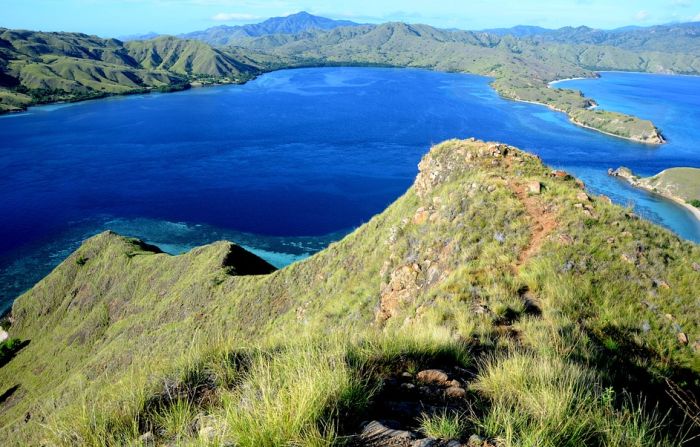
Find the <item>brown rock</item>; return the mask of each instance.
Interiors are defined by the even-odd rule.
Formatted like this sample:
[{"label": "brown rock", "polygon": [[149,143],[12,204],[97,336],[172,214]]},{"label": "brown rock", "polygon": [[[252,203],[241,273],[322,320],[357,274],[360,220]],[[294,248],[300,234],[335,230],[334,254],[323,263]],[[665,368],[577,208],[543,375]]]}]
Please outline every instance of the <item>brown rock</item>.
[{"label": "brown rock", "polygon": [[447,382],[449,379],[448,375],[444,371],[437,369],[430,369],[428,370],[424,370],[419,372],[416,377],[420,383],[441,385]]},{"label": "brown rock", "polygon": [[378,421],[372,421],[365,426],[360,435],[360,437],[365,444],[374,445],[405,445],[417,438],[415,434],[409,431],[392,429]]},{"label": "brown rock", "polygon": [[447,398],[454,399],[463,399],[465,398],[467,394],[465,389],[460,386],[449,386],[445,391],[445,395]]},{"label": "brown rock", "polygon": [[692,265],[693,270],[697,272],[700,272],[700,264],[693,262]]},{"label": "brown rock", "polygon": [[571,177],[570,176],[566,171],[560,170],[552,170],[551,173],[552,176],[556,178],[566,179]]},{"label": "brown rock", "polygon": [[585,192],[582,191],[578,193],[577,192],[576,199],[582,202],[586,202],[590,201],[590,198]]},{"label": "brown rock", "polygon": [[527,182],[527,189],[530,194],[540,194],[541,192],[541,183],[538,181]]},{"label": "brown rock", "polygon": [[687,346],[689,341],[686,334],[682,332],[678,332],[677,334],[677,338],[680,343],[685,346],[686,344]]},{"label": "brown rock", "polygon": [[428,211],[421,207],[416,212],[413,218],[413,223],[417,225],[421,225],[426,222],[429,216],[430,215]]}]

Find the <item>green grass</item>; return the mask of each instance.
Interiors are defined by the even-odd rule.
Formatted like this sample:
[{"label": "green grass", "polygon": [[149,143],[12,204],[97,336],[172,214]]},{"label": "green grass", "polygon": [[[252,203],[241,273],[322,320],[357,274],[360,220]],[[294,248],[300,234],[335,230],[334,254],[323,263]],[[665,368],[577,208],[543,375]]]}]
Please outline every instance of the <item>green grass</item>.
[{"label": "green grass", "polygon": [[457,413],[448,413],[446,409],[442,413],[430,415],[423,414],[420,421],[420,428],[421,432],[428,436],[436,439],[451,440],[458,440],[464,436],[468,427],[467,423],[467,419],[464,415]]},{"label": "green grass", "polygon": [[[384,212],[316,256],[263,276],[232,276],[231,245],[221,241],[175,257],[156,252],[144,244],[107,232],[90,239],[14,305],[12,335],[32,342],[0,369],[1,393],[12,393],[1,406],[4,418],[0,438],[7,445],[35,444],[47,440],[56,445],[125,445],[150,431],[159,443],[267,445],[333,445],[352,436],[388,376],[451,364],[473,372],[467,402],[473,411],[459,416],[472,432],[513,445],[537,445],[544,436],[551,445],[679,445],[686,433],[692,433],[693,404],[668,397],[698,390],[699,363],[693,344],[700,336],[697,293],[700,282],[692,264],[700,262],[700,249],[663,229],[631,215],[629,211],[593,197],[587,214],[575,205],[580,190],[574,179],[553,178],[539,160],[514,148],[500,148],[501,156],[492,156],[495,146],[479,142],[450,140],[432,149],[422,162],[416,184]],[[527,260],[519,261],[533,231],[532,218],[512,186],[537,180],[543,185],[542,194],[528,197],[545,205],[557,225]],[[523,301],[523,290],[534,299],[541,312],[531,312]],[[688,345],[678,342],[678,327],[688,337]],[[421,207],[431,219],[415,219]]]},{"label": "green grass", "polygon": [[694,168],[680,167],[678,168],[672,168],[665,170],[654,176],[642,179],[641,182],[648,187],[676,196],[692,204],[693,201],[700,203],[700,169]]}]

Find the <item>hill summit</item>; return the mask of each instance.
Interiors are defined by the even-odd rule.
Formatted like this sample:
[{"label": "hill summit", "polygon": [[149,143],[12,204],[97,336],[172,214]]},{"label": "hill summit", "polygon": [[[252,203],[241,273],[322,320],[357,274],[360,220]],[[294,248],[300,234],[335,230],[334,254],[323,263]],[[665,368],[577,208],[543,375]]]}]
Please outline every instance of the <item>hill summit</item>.
[{"label": "hill summit", "polygon": [[143,243],[107,232],[93,237],[14,304],[8,335],[17,341],[0,368],[0,437],[3,445],[228,445],[251,446],[306,445],[434,445],[438,446],[593,445],[639,446],[678,445],[695,434],[700,372],[700,317],[696,291],[700,288],[700,248],[600,197],[591,196],[570,175],[544,166],[538,158],[510,146],[473,140],[451,140],[434,147],[421,161],[415,183],[401,198],[347,237],[310,258],[277,271],[231,243],[219,242],[173,257]]},{"label": "hill summit", "polygon": [[329,30],[340,27],[353,26],[359,26],[355,22],[344,20],[335,20],[310,14],[304,11],[283,17],[274,17],[257,24],[253,24],[233,26],[221,25],[204,30],[187,33],[180,36],[184,38],[200,40],[212,45],[222,46],[234,43],[237,38],[256,37],[278,34],[294,34],[314,30]]}]

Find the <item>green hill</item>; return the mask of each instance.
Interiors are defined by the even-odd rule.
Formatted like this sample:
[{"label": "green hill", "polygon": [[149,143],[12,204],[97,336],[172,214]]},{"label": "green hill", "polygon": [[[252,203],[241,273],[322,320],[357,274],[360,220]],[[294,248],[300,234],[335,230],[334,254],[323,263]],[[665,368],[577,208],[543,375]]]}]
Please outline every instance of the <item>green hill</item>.
[{"label": "green hill", "polygon": [[353,22],[345,20],[335,20],[310,14],[303,11],[283,17],[273,17],[260,23],[236,26],[221,25],[204,30],[187,33],[178,36],[187,39],[193,39],[202,41],[211,45],[222,46],[230,44],[239,38],[252,37],[257,37],[265,35],[284,34],[293,34],[316,29],[324,30],[357,25]]},{"label": "green hill", "polygon": [[161,70],[188,76],[206,76],[214,78],[228,78],[234,81],[241,81],[249,79],[253,73],[257,73],[257,69],[249,59],[237,60],[230,55],[201,42],[166,36],[144,41],[131,41],[125,44],[130,56],[143,67],[150,70]]},{"label": "green hill", "polygon": [[223,241],[171,257],[148,245],[107,232],[90,239],[43,280],[14,303],[9,333],[22,347],[0,366],[0,437],[3,445],[234,445],[242,446],[321,445],[445,445],[450,438],[470,445],[607,446],[677,445],[697,432],[697,396],[700,389],[700,316],[696,293],[700,285],[700,249],[603,198],[588,196],[575,179],[544,166],[537,157],[497,143],[451,140],[435,147],[421,161],[415,184],[388,209],[339,242],[308,259],[274,272],[250,253]]},{"label": "green hill", "polygon": [[[76,100],[107,95],[159,90],[176,90],[195,84],[247,81],[263,71],[304,66],[344,65],[371,65],[426,68],[447,71],[474,73],[494,77],[493,86],[505,98],[540,103],[568,114],[573,123],[643,143],[660,144],[665,140],[652,122],[612,111],[590,110],[594,102],[576,91],[549,87],[548,82],[568,77],[595,76],[595,70],[629,70],[659,73],[700,74],[700,46],[697,42],[697,27],[688,24],[604,32],[583,27],[527,32],[520,38],[509,34],[436,29],[430,26],[389,23],[378,25],[358,25],[301,14],[243,27],[216,28],[192,35],[197,41],[165,36],[143,41],[122,42],[74,33],[47,33],[0,29],[0,112],[21,110],[29,104],[62,100]],[[227,46],[214,48],[199,40]]]},{"label": "green hill", "polygon": [[[565,89],[549,88],[548,83],[562,78],[595,76],[594,70],[630,70],[654,72],[700,73],[700,58],[691,52],[639,52],[611,46],[564,44],[556,42],[543,43],[531,40],[478,32],[442,30],[425,25],[409,25],[403,22],[340,28],[328,31],[311,31],[294,35],[278,35],[239,39],[234,45],[279,56],[286,65],[372,65],[427,68],[444,71],[474,73],[494,77],[493,87],[506,98],[544,104],[568,114],[574,123],[640,142],[658,144],[665,140],[650,121],[610,111],[589,110],[594,102],[581,96],[580,92]],[[279,68],[275,64],[267,69]]]},{"label": "green hill", "polygon": [[677,168],[672,168],[665,170],[658,174],[641,180],[651,188],[657,189],[680,198],[688,202],[696,201],[700,202],[700,169],[696,168],[682,167]]},{"label": "green hill", "polygon": [[136,41],[126,44],[114,39],[106,39],[75,33],[50,33],[0,29],[0,112],[21,110],[32,104],[59,101],[71,101],[99,97],[107,95],[146,92],[156,90],[165,91],[186,88],[191,81],[208,82],[241,82],[249,79],[259,73],[259,69],[254,67],[247,58],[238,59],[233,55],[216,50],[200,42],[164,37],[148,41]]},{"label": "green hill", "polygon": [[696,217],[700,219],[700,179],[700,169],[696,168],[683,167],[679,167],[667,169],[651,177],[641,177],[633,173],[629,168],[624,167],[620,167],[614,170],[609,168],[608,174],[622,179],[634,186],[640,188],[659,194],[686,206]]}]

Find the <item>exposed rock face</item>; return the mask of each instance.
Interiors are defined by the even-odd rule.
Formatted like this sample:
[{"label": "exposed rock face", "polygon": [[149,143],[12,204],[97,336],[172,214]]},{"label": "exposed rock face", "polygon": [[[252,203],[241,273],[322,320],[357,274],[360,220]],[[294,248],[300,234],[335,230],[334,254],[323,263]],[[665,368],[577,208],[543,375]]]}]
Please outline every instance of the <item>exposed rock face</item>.
[{"label": "exposed rock face", "polygon": [[639,177],[634,175],[630,169],[626,167],[620,167],[616,169],[608,169],[608,175],[609,175],[621,178],[631,183],[635,182]]},{"label": "exposed rock face", "polygon": [[378,320],[383,321],[394,316],[400,305],[408,302],[417,295],[421,287],[422,281],[421,282],[422,272],[420,266],[415,263],[411,265],[403,265],[392,272],[389,283],[382,289],[381,294],[380,308],[378,315]]}]

